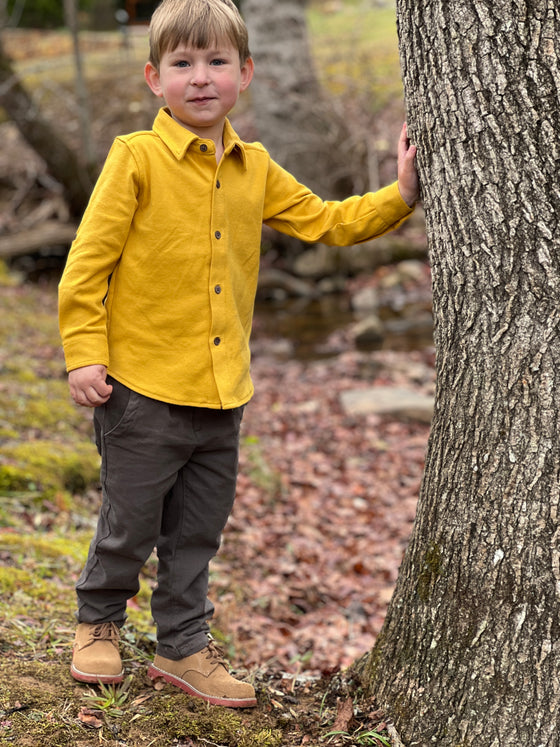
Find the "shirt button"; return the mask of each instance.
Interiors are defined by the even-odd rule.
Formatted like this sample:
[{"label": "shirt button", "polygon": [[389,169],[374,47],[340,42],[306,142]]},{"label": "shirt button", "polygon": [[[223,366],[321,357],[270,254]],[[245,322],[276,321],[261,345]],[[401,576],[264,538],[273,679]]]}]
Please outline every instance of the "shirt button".
[{"label": "shirt button", "polygon": [[200,151],[203,152],[207,152],[208,148],[208,146],[204,143],[203,142],[200,146]]},{"label": "shirt button", "polygon": [[219,180],[218,181],[217,179],[216,186],[218,190],[221,186],[221,184]]},{"label": "shirt button", "polygon": [[216,239],[220,239],[221,237],[221,233],[220,231],[216,231],[215,234],[214,233]]},{"label": "shirt button", "polygon": [[213,342],[215,346],[219,346],[221,342],[221,341],[220,337],[215,337],[213,341]]},{"label": "shirt button", "polygon": [[216,285],[214,289],[216,294],[220,294],[222,290],[220,284]]}]

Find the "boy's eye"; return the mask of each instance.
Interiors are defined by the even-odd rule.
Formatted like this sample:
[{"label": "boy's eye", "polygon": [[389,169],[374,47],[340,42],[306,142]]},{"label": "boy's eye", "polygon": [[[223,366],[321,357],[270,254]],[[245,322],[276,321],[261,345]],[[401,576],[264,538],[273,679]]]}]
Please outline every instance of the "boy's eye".
[{"label": "boy's eye", "polygon": [[176,66],[180,68],[184,68],[189,66],[189,63],[185,60],[180,60],[176,62],[175,65]]},{"label": "boy's eye", "polygon": [[226,64],[226,62],[225,60],[220,58],[215,58],[217,59],[212,60],[211,64],[214,65],[218,66],[221,65]]}]

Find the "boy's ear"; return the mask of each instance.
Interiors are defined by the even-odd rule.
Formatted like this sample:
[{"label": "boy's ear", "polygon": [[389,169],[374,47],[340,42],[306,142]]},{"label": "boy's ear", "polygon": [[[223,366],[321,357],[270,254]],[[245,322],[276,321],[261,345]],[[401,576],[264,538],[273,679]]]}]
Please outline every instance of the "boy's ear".
[{"label": "boy's ear", "polygon": [[248,87],[253,77],[254,71],[254,61],[250,56],[241,67],[241,76],[240,91],[245,91]]},{"label": "boy's ear", "polygon": [[158,70],[153,66],[151,62],[147,62],[144,69],[144,76],[147,83],[152,92],[158,97],[162,97],[163,93]]}]

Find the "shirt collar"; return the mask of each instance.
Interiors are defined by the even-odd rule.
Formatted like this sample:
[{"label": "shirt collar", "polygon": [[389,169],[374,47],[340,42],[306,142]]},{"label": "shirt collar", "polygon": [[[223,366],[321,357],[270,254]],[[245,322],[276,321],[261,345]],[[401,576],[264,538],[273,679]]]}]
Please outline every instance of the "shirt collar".
[{"label": "shirt collar", "polygon": [[[173,119],[167,107],[162,107],[156,117],[153,126],[153,130],[167,146],[178,160],[182,160],[188,150],[193,144],[201,139],[196,135]],[[229,155],[235,151],[238,155],[246,169],[246,156],[244,144],[233,128],[230,122],[226,119],[223,133],[224,155]]]}]

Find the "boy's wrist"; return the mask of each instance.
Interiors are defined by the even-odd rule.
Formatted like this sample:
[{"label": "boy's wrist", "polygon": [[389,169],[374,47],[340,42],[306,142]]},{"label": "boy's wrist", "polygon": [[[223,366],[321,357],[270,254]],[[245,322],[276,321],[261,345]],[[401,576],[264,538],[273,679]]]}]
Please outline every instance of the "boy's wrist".
[{"label": "boy's wrist", "polygon": [[418,195],[417,191],[409,190],[405,189],[398,181],[398,185],[400,196],[410,209],[414,208],[418,199]]}]

